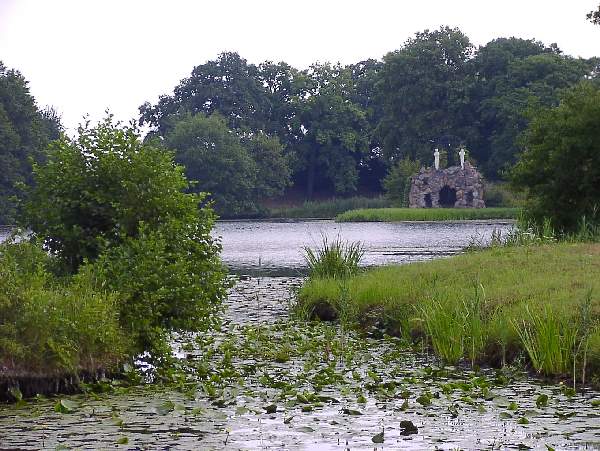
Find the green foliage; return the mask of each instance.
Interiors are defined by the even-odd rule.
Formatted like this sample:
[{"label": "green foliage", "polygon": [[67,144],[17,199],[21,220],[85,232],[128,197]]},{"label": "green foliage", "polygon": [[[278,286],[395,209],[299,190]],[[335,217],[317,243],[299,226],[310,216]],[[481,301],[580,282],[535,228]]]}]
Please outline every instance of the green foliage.
[{"label": "green foliage", "polygon": [[443,27],[438,30],[420,32],[406,42],[402,48],[386,55],[378,84],[379,98],[383,111],[383,116],[377,127],[378,132],[382,139],[384,151],[387,157],[404,158],[408,157],[415,160],[430,161],[434,146],[450,146],[455,147],[469,136],[471,126],[466,98],[469,70],[468,61],[473,56],[474,49],[468,38],[460,30]]},{"label": "green foliage", "polygon": [[542,312],[532,313],[526,306],[527,317],[519,322],[515,320],[514,325],[521,339],[523,345],[536,371],[545,375],[564,375],[569,374],[572,364],[578,331],[567,316],[546,306]]},{"label": "green foliage", "polygon": [[[140,222],[156,227],[172,219],[193,218],[197,216],[197,206],[203,199],[204,195],[189,195],[182,192],[188,185],[181,167],[173,166],[173,154],[161,148],[140,142],[135,127],[114,125],[110,116],[93,128],[87,124],[79,128],[77,137],[73,139],[65,136],[50,145],[45,163],[34,165],[35,186],[28,190],[22,224],[44,240],[44,245],[64,262],[70,271],[74,272],[84,260],[94,261],[103,250],[120,244],[127,237],[137,237]],[[208,214],[201,210],[200,217],[211,218]]]},{"label": "green foliage", "polygon": [[223,117],[216,115],[207,117],[201,114],[186,116],[174,121],[173,129],[166,137],[167,145],[176,150],[176,160],[185,167],[187,177],[195,183],[193,190],[210,193],[218,213],[227,216],[232,216],[247,211],[252,211],[257,208],[254,196],[254,191],[257,183],[258,169],[257,165],[248,151],[242,144],[238,135],[229,129]]},{"label": "green foliage", "polygon": [[372,198],[355,196],[347,198],[335,198],[327,200],[317,201],[306,201],[299,206],[279,207],[269,209],[268,216],[274,218],[333,218],[337,215],[347,211],[362,208],[368,209],[377,208],[384,208],[389,206],[389,202],[386,198],[380,197]]},{"label": "green foliage", "polygon": [[519,195],[511,190],[510,185],[505,182],[488,182],[485,186],[485,199],[486,207],[491,208],[513,208],[523,204],[523,199]]},{"label": "green foliage", "polygon": [[244,215],[256,215],[260,209],[260,204],[263,199],[280,195],[290,183],[290,165],[288,156],[284,154],[282,145],[277,138],[269,136],[261,132],[242,138],[234,131],[229,128],[224,118],[217,113],[207,117],[200,113],[193,116],[189,114],[172,120],[173,127],[166,137],[167,145],[176,150],[176,161],[184,165],[188,178],[193,181],[195,191],[209,193],[217,212],[224,217],[230,217]]},{"label": "green foliage", "polygon": [[383,185],[387,196],[394,206],[401,207],[408,207],[409,202],[410,184],[411,177],[419,171],[420,167],[420,162],[411,160],[407,157],[399,161],[393,165],[388,174],[383,181]]},{"label": "green foliage", "polygon": [[[385,267],[368,270],[348,279],[345,294],[340,293],[339,280],[314,278],[305,283],[299,294],[299,302],[302,308],[310,311],[317,304],[339,305],[342,295],[355,316],[351,320],[368,325],[374,322],[385,325],[387,333],[416,337],[424,337],[444,360],[451,363],[467,358],[472,362],[499,364],[513,361],[521,353],[527,354],[533,366],[548,375],[575,375],[582,380],[582,374],[597,375],[600,368],[599,300],[600,278],[598,272],[599,244],[554,243],[550,245],[499,247],[440,260]],[[374,319],[365,323],[361,319],[378,312]],[[473,281],[477,281],[477,291],[473,290]],[[572,367],[575,358],[578,362],[574,371]],[[532,357],[528,353],[528,347],[532,348]]]},{"label": "green foliage", "polygon": [[554,45],[547,47],[539,42],[514,38],[501,38],[492,41],[479,49],[473,61],[474,70],[479,74],[470,90],[471,109],[477,113],[478,131],[468,145],[474,150],[474,156],[480,163],[487,176],[493,179],[503,176],[506,169],[511,167],[516,161],[519,150],[517,139],[519,134],[527,127],[528,119],[525,113],[532,104],[549,106],[558,104],[560,90],[570,86],[585,78],[592,71],[594,64],[592,60],[587,61],[566,56]]},{"label": "green foliage", "polygon": [[111,368],[127,355],[130,350],[130,340],[121,330],[118,320],[117,294],[97,288],[97,275],[90,266],[85,268],[74,278],[59,279],[51,272],[56,263],[38,245],[27,242],[16,243],[3,243],[0,247],[0,364],[12,371],[44,371],[47,375],[56,372],[72,374],[82,370],[92,371]]},{"label": "green foliage", "polygon": [[456,220],[501,219],[514,219],[518,217],[519,210],[515,208],[484,208],[480,209],[462,208],[440,208],[436,209],[400,208],[368,208],[348,211],[337,216],[335,221],[342,222],[383,222],[406,221],[439,221]]},{"label": "green foliage", "polygon": [[47,163],[34,166],[36,185],[30,190],[26,205],[24,223],[69,272],[77,277],[88,268],[96,274],[98,286],[119,294],[116,309],[121,325],[132,338],[137,350],[166,351],[165,336],[171,330],[198,330],[225,294],[225,271],[219,260],[220,244],[210,236],[215,217],[211,208],[202,205],[206,194],[185,194],[189,185],[181,167],[174,164],[172,153],[151,143],[142,144],[135,128],[113,124],[109,116],[95,128],[81,127],[77,139],[64,137],[50,146]]},{"label": "green foliage", "polygon": [[221,300],[226,296],[225,271],[219,260],[218,251],[220,247],[208,237],[213,217],[205,210],[206,218],[184,218],[167,222],[156,227],[140,224],[138,236],[126,238],[122,244],[106,251],[94,265],[102,280],[102,285],[119,293],[119,307],[121,324],[136,345],[138,351],[151,350],[157,354],[170,348],[167,341],[169,331],[202,331],[212,325]]},{"label": "green foliage", "polygon": [[311,199],[317,182],[326,188],[333,188],[335,194],[354,193],[358,186],[358,164],[368,153],[368,124],[365,112],[356,104],[349,100],[352,91],[352,73],[339,65],[326,64],[314,64],[302,74],[305,85],[303,92],[294,99],[297,114],[292,122],[292,126],[302,138],[300,144],[295,147],[300,169],[305,176],[306,198]]},{"label": "green foliage", "polygon": [[326,236],[323,236],[321,246],[315,250],[307,246],[304,247],[305,259],[309,268],[309,277],[314,278],[345,278],[354,275],[358,272],[360,262],[365,252],[361,242],[344,243],[339,237],[330,242]]},{"label": "green foliage", "polygon": [[578,228],[578,219],[584,216],[589,223],[598,223],[600,219],[597,212],[600,205],[600,126],[600,89],[589,82],[584,82],[565,92],[560,105],[554,108],[539,109],[531,112],[531,121],[523,140],[524,151],[517,165],[512,172],[512,181],[515,187],[525,191],[528,202],[527,214],[536,222],[540,223],[548,217],[556,230],[564,232],[572,232]]},{"label": "green foliage", "polygon": [[0,224],[14,223],[16,215],[16,205],[13,197],[20,194],[16,186],[20,183],[31,184],[31,166],[30,159],[37,161],[43,160],[43,150],[50,140],[58,138],[60,130],[60,122],[55,112],[50,109],[43,111],[39,109],[29,91],[26,80],[18,71],[7,69],[0,61]]}]

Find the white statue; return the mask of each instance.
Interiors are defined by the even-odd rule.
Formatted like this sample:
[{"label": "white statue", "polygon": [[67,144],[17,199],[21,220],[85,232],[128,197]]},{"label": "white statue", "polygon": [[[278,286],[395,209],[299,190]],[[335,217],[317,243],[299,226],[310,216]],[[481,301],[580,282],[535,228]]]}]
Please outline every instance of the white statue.
[{"label": "white statue", "polygon": [[465,157],[466,152],[465,151],[464,147],[461,147],[460,151],[459,152],[460,161],[461,165],[461,168],[464,169]]},{"label": "white statue", "polygon": [[434,166],[436,170],[439,170],[440,154],[438,149],[436,148],[434,152]]}]

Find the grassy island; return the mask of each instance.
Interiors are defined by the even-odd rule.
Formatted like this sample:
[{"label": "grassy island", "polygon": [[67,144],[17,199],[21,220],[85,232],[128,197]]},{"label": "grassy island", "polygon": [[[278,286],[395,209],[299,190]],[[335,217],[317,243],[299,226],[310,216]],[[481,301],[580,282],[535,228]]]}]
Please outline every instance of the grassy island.
[{"label": "grassy island", "polygon": [[361,324],[364,329],[375,326],[384,329],[388,333],[414,339],[421,336],[446,362],[455,363],[463,359],[470,362],[498,365],[523,357],[540,373],[549,376],[565,376],[574,374],[581,380],[583,372],[599,382],[600,372],[600,244],[580,244],[561,243],[538,246],[496,247],[444,259],[407,265],[383,267],[366,271],[347,279],[331,278],[311,278],[299,293],[300,307],[317,316],[339,316]]},{"label": "grassy island", "polygon": [[410,221],[437,221],[470,220],[505,219],[514,219],[518,217],[519,208],[486,208],[482,209],[460,208],[439,208],[431,209],[409,208],[374,208],[372,209],[359,209],[347,211],[337,216],[335,221],[342,222],[387,222]]}]

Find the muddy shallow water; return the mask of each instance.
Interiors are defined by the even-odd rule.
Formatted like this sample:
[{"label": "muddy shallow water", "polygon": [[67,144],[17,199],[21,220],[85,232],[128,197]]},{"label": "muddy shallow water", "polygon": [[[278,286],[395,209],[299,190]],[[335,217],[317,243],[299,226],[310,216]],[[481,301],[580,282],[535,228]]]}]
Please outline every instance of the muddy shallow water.
[{"label": "muddy shallow water", "polygon": [[[298,246],[320,242],[320,222],[282,226],[275,223],[253,234],[254,223],[220,223],[217,230],[223,233],[224,259],[237,273],[264,274],[242,278],[231,291],[226,303],[222,329],[198,336],[179,337],[173,346],[185,370],[178,388],[151,386],[127,388],[109,386],[106,393],[64,397],[30,402],[23,406],[0,406],[0,449],[221,449],[328,450],[367,449],[600,449],[600,407],[594,407],[591,401],[600,399],[600,392],[586,391],[572,395],[564,386],[543,384],[514,369],[503,371],[442,368],[434,357],[412,349],[398,339],[361,337],[334,325],[305,323],[288,319],[295,292],[302,282],[301,276],[272,277],[273,269],[300,266]],[[481,226],[469,224],[462,235],[452,227],[438,227],[429,239],[423,230],[412,232],[387,225],[365,231],[343,227],[340,235],[346,239],[367,238],[368,264],[425,259],[433,256],[417,253],[418,249],[454,248],[456,252],[469,242],[471,232]],[[385,250],[384,239],[390,239],[390,248],[416,251],[399,256]],[[55,412],[55,405],[65,399],[71,413]],[[332,222],[323,222],[328,232],[337,230]],[[262,265],[252,262],[258,248]],[[259,243],[271,236],[270,244]]]}]

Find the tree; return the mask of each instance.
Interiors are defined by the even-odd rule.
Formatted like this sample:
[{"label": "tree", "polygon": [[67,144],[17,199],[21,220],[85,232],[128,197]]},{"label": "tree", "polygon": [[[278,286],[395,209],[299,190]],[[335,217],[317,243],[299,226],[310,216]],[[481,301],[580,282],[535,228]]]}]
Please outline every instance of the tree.
[{"label": "tree", "polygon": [[443,27],[436,31],[425,30],[406,42],[400,50],[387,54],[384,58],[384,63],[378,85],[379,98],[383,109],[382,117],[377,129],[382,141],[384,153],[388,160],[407,157],[425,162],[431,159],[431,152],[435,146],[455,147],[467,139],[472,132],[471,121],[464,119],[468,114],[465,79],[468,74],[468,62],[473,53],[474,49],[469,40],[460,30]]},{"label": "tree", "polygon": [[421,166],[420,163],[409,159],[408,157],[399,161],[393,165],[388,174],[383,181],[383,183],[388,199],[395,205],[401,207],[408,207],[409,205],[410,181],[412,176],[418,172]]},{"label": "tree", "polygon": [[501,178],[504,171],[514,165],[518,151],[517,137],[527,126],[526,110],[533,104],[548,106],[557,105],[560,90],[572,86],[592,72],[593,62],[562,55],[559,49],[554,45],[547,47],[540,42],[513,38],[502,38],[490,42],[479,50],[472,62],[475,80],[470,93],[471,107],[476,113],[478,135],[468,144],[485,173],[491,179]]},{"label": "tree", "polygon": [[165,136],[170,130],[172,123],[171,118],[179,114],[191,113],[193,115],[200,113],[208,116],[216,112],[223,117],[230,128],[245,130],[265,130],[270,104],[267,91],[260,78],[258,69],[254,64],[249,64],[235,52],[224,52],[217,59],[195,67],[189,77],[185,79],[176,87],[172,96],[161,96],[157,105],[153,106],[147,103],[140,107],[140,123],[152,125],[157,128],[161,136]]},{"label": "tree", "polygon": [[597,25],[600,25],[600,7],[599,5],[597,10],[593,10],[587,14],[587,18],[593,23]]},{"label": "tree", "polygon": [[0,61],[0,223],[9,223],[15,221],[16,211],[16,205],[12,198],[20,194],[16,186],[20,183],[30,184],[32,179],[30,159],[40,162],[43,158],[43,150],[50,140],[58,138],[61,128],[59,119],[55,112],[51,109],[43,111],[38,109],[34,99],[30,94],[27,82],[18,71],[7,69]]},{"label": "tree", "polygon": [[142,143],[136,128],[113,123],[110,116],[93,128],[86,124],[78,129],[78,136],[72,139],[64,136],[50,144],[45,162],[33,166],[35,185],[27,190],[22,225],[33,232],[33,238],[42,240],[46,249],[61,262],[68,273],[75,274],[91,265],[102,290],[108,289],[119,293],[119,317],[121,324],[136,343],[138,350],[166,351],[166,333],[171,330],[198,330],[226,294],[225,271],[219,259],[220,245],[210,235],[215,218],[213,211],[205,205],[205,194],[186,194],[189,184],[183,173],[183,168],[174,164],[174,153],[151,143]]},{"label": "tree", "polygon": [[257,208],[254,197],[258,173],[258,166],[248,151],[242,144],[238,135],[229,129],[224,118],[217,114],[206,116],[202,114],[192,115],[188,114],[174,120],[172,130],[166,137],[166,145],[176,150],[176,161],[184,166],[188,178],[194,182],[193,191],[207,192],[214,203],[215,209],[220,215],[233,216],[246,212],[254,212]]},{"label": "tree", "polygon": [[266,199],[282,195],[286,187],[290,186],[291,180],[290,156],[285,154],[283,147],[278,138],[267,135],[263,133],[257,133],[241,141],[256,164],[257,172],[256,176],[255,191],[256,202],[260,202]]},{"label": "tree", "polygon": [[326,189],[331,189],[338,194],[354,192],[357,188],[359,164],[368,152],[368,126],[365,113],[358,105],[348,99],[355,88],[349,72],[338,65],[323,64],[313,66],[302,74],[305,81],[305,90],[294,98],[297,114],[291,123],[299,138],[293,148],[299,164],[299,170],[296,174],[298,182],[304,184],[307,198],[312,198],[316,186]]},{"label": "tree", "polygon": [[550,219],[554,227],[563,232],[568,232],[576,229],[580,220],[585,216],[587,221],[600,224],[598,209],[600,205],[600,88],[589,81],[584,81],[564,93],[558,106],[547,108],[540,108],[530,113],[530,121],[523,138],[524,150],[511,175],[513,185],[526,193],[529,203],[528,211],[532,218],[539,223],[546,218]]}]

